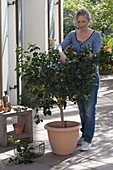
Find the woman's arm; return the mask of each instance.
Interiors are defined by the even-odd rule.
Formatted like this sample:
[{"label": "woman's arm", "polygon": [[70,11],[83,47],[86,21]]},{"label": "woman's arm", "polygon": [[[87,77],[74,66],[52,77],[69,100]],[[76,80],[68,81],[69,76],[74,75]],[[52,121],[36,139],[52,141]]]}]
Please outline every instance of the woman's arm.
[{"label": "woman's arm", "polygon": [[67,56],[64,54],[63,50],[67,48],[66,47],[70,45],[71,41],[71,32],[70,32],[63,41],[64,42],[60,43],[57,47],[58,52],[59,50],[60,59],[63,65],[64,64],[65,64]]},{"label": "woman's arm", "polygon": [[66,63],[66,59],[67,57],[62,50],[62,47],[59,45],[57,48],[58,52],[59,50],[60,60],[62,64],[65,64]]}]

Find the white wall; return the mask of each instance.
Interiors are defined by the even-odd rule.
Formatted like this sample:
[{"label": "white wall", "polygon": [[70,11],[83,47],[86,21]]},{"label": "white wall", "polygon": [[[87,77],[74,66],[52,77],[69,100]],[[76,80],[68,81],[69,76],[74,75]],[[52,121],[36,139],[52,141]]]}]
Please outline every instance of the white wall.
[{"label": "white wall", "polygon": [[26,49],[28,47],[28,43],[36,43],[41,49],[42,50],[47,50],[48,46],[48,7],[47,0],[24,0],[23,4],[24,6],[24,19],[23,23],[24,25],[23,30],[24,28],[24,48]]}]

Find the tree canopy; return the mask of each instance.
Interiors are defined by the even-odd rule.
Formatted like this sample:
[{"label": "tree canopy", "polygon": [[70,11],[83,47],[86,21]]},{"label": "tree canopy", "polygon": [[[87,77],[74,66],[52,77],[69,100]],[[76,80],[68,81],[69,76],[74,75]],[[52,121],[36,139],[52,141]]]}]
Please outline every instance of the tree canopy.
[{"label": "tree canopy", "polygon": [[87,8],[90,12],[92,16],[93,24],[92,23],[92,28],[98,30],[102,33],[107,34],[111,33],[113,30],[112,13],[113,15],[113,1],[111,0],[85,0],[87,1],[81,0],[68,0],[68,2],[67,4],[67,0],[64,0],[64,36],[65,36],[67,32],[74,28],[74,14],[79,8],[83,7]]}]

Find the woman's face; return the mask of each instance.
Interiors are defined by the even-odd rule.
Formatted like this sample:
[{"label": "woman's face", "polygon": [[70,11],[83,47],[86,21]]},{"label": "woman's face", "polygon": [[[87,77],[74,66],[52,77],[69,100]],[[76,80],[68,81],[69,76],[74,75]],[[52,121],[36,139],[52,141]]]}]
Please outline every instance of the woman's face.
[{"label": "woman's face", "polygon": [[76,21],[76,23],[79,29],[84,29],[88,28],[89,23],[90,23],[86,16],[81,15],[80,17],[79,15]]}]

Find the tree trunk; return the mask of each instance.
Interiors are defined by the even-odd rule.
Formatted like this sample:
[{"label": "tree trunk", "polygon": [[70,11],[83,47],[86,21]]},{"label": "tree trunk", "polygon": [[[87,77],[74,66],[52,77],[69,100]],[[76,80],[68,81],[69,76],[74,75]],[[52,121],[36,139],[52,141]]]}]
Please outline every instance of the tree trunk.
[{"label": "tree trunk", "polygon": [[57,101],[58,106],[60,110],[61,123],[61,127],[64,128],[65,127],[64,116],[63,108],[61,102],[62,102],[62,98],[59,97]]}]

